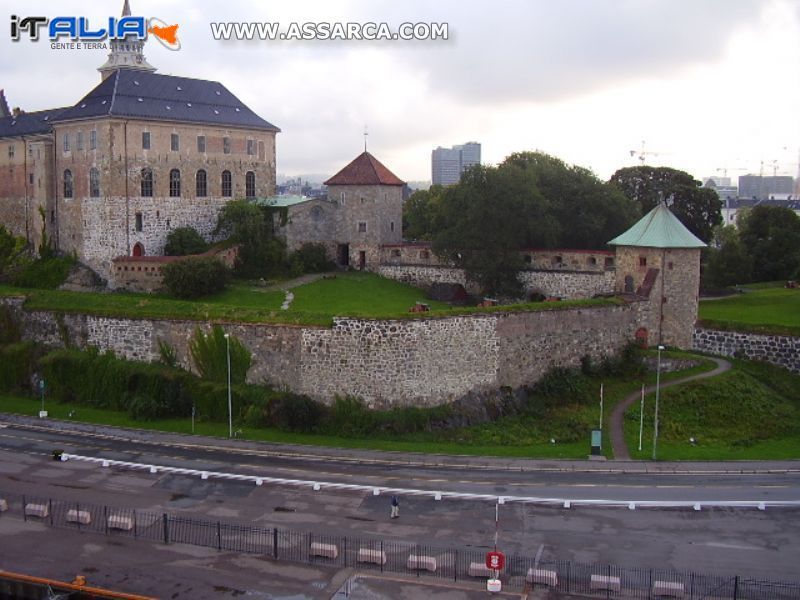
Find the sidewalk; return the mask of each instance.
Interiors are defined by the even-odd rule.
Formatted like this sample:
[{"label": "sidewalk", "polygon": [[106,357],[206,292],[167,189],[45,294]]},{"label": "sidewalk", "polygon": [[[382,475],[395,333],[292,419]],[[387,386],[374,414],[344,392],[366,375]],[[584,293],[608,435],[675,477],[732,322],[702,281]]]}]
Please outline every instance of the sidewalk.
[{"label": "sidewalk", "polygon": [[113,438],[153,445],[229,451],[233,453],[367,464],[380,464],[402,466],[417,466],[425,468],[453,468],[533,472],[654,473],[680,474],[699,473],[800,473],[800,460],[764,461],[682,461],[678,462],[559,460],[410,453],[357,449],[349,449],[251,441],[152,431],[37,418],[0,413],[0,425],[16,425],[35,429],[68,432],[102,438]]}]

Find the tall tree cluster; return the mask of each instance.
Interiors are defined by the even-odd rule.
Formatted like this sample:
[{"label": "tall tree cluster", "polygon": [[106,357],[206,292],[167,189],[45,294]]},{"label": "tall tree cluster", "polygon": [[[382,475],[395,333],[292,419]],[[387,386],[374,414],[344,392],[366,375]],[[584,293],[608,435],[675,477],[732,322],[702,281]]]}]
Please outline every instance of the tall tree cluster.
[{"label": "tall tree cluster", "polygon": [[633,224],[640,215],[639,205],[614,186],[600,180],[588,169],[568,165],[558,159],[542,153],[514,153],[498,166],[476,166],[465,173],[459,184],[445,188],[433,186],[430,190],[415,192],[404,207],[404,233],[406,238],[430,240],[437,255],[465,269],[469,277],[480,284],[486,293],[513,296],[520,294],[520,286],[516,276],[522,265],[519,250],[525,248],[564,248],[591,249],[604,248],[607,242]]}]

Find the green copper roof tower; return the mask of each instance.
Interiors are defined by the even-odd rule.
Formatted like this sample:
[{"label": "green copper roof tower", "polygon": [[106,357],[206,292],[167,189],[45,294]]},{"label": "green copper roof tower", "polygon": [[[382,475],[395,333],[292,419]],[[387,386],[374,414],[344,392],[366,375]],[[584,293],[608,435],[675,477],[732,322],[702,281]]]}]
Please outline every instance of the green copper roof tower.
[{"label": "green copper roof tower", "polygon": [[689,231],[667,207],[665,203],[661,202],[629,229],[609,242],[609,245],[661,248],[704,248],[706,244]]}]

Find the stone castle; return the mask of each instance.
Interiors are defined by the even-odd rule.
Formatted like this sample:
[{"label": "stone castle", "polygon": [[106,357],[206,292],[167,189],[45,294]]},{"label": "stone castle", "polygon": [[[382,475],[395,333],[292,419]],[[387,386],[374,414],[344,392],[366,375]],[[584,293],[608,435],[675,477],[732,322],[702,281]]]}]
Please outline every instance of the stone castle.
[{"label": "stone castle", "polygon": [[[100,69],[102,82],[73,106],[29,113],[10,111],[0,91],[0,223],[37,246],[44,232],[60,252],[72,253],[116,287],[141,283],[140,273],[158,279],[166,237],[175,227],[192,226],[210,239],[220,209],[231,199],[242,198],[287,209],[275,226],[291,252],[306,243],[322,243],[339,266],[366,270],[424,287],[440,283],[470,285],[463,271],[440,261],[427,244],[402,241],[403,181],[366,150],[327,181],[328,195],[325,199],[275,197],[275,139],[279,129],[253,112],[219,82],[156,74],[142,54],[143,43],[112,42],[108,60]],[[335,319],[333,329],[227,324],[255,354],[249,380],[268,381],[326,400],[337,394],[355,394],[376,405],[432,404],[453,399],[474,390],[531,384],[551,366],[577,364],[584,353],[597,357],[613,352],[635,337],[644,343],[691,348],[698,303],[700,250],[703,246],[662,203],[610,243],[614,250],[521,250],[527,268],[519,274],[527,292],[562,299],[618,296],[615,306],[523,313],[495,313],[401,321]],[[187,365],[186,344],[195,324],[182,322],[137,321],[72,315],[68,318],[74,340],[138,359],[156,358],[158,338],[175,344]],[[60,329],[55,315],[25,316],[31,338],[56,343]]]}]

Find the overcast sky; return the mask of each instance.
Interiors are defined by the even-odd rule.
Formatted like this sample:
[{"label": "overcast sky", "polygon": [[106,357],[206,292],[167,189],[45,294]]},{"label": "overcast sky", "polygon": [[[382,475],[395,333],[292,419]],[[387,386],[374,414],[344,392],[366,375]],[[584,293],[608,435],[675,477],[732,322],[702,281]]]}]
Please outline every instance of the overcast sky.
[{"label": "overcast sky", "polygon": [[[484,163],[498,163],[511,152],[540,149],[608,178],[617,168],[639,164],[629,151],[640,152],[644,140],[647,163],[684,169],[701,179],[727,167],[729,176],[757,172],[797,175],[800,138],[800,0],[497,0],[488,3],[459,0],[348,1],[256,0],[130,0],[134,14],[178,24],[182,50],[173,53],[152,39],[144,46],[147,59],[163,73],[220,81],[252,109],[283,130],[278,136],[278,173],[334,173],[362,150],[364,125],[369,128],[368,149],[404,180],[429,180],[431,149],[475,140],[482,144]],[[32,111],[75,103],[100,81],[96,68],[105,61],[106,51],[52,50],[47,40],[11,42],[4,24],[0,38],[0,83],[10,104]],[[209,23],[213,21],[343,22],[448,22],[451,38],[446,41],[283,41],[223,42],[212,39]],[[98,21],[119,13],[123,2],[0,0],[4,22],[12,14],[49,16],[81,14]]]}]

